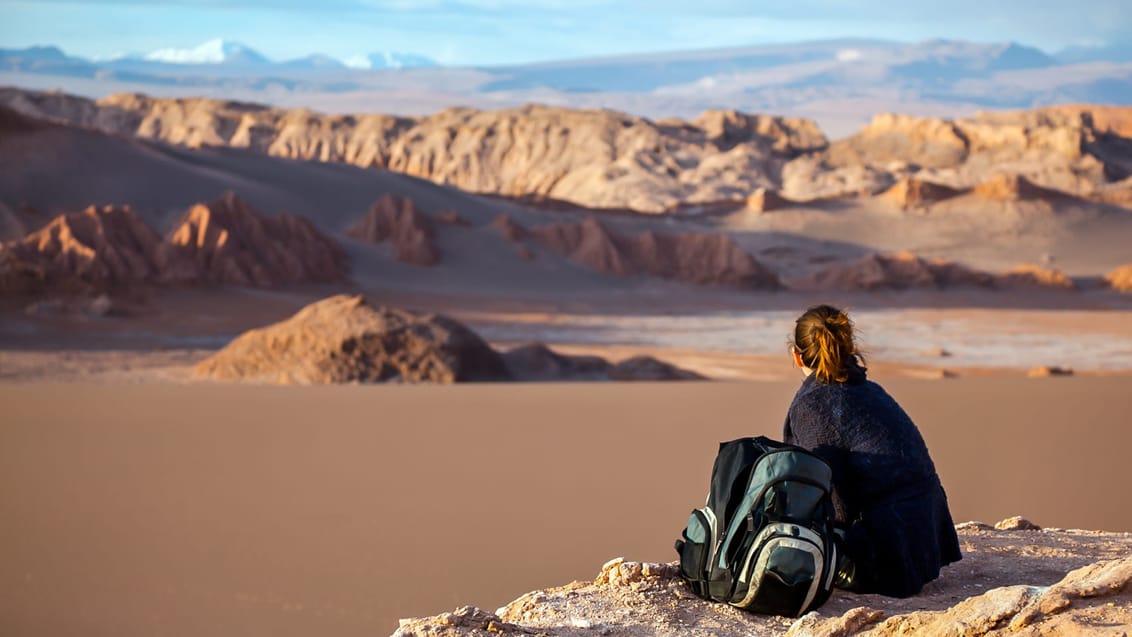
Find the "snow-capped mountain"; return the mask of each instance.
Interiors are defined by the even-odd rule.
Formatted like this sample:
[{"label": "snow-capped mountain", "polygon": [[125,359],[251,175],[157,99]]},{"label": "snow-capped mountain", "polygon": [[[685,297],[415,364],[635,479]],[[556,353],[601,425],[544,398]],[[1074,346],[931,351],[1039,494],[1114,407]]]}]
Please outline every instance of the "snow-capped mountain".
[{"label": "snow-capped mountain", "polygon": [[432,67],[437,66],[435,61],[425,56],[414,54],[391,52],[378,52],[365,55],[354,56],[344,61],[347,67],[359,69],[394,69]]},{"label": "snow-capped mountain", "polygon": [[193,48],[168,48],[160,49],[144,55],[143,60],[171,64],[266,64],[270,61],[261,54],[247,46],[242,44],[221,39],[213,39]]}]

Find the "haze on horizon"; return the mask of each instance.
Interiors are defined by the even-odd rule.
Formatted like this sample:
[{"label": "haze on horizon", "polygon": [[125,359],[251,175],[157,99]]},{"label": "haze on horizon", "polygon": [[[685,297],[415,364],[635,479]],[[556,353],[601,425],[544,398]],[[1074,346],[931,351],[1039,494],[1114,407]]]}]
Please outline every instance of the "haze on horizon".
[{"label": "haze on horizon", "polygon": [[738,0],[704,0],[693,5],[669,0],[612,2],[605,0],[328,0],[316,4],[297,0],[179,0],[156,2],[141,0],[0,0],[0,47],[58,45],[70,54],[94,58],[172,48],[191,48],[216,37],[242,43],[277,61],[321,53],[343,61],[380,50],[422,55],[449,66],[504,65],[549,60],[780,43],[846,37],[912,41],[939,38],[992,42],[1015,41],[1054,52],[1072,46],[1113,46],[1132,40],[1132,14],[1124,0],[1006,0],[994,3],[960,0],[942,4],[928,1],[877,0],[869,3],[840,0],[801,0],[791,3],[751,3]]}]

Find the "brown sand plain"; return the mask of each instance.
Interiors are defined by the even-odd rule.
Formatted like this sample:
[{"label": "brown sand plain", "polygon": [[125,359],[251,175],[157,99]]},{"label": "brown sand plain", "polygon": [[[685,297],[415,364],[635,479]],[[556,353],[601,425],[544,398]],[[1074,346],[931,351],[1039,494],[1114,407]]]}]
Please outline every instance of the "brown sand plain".
[{"label": "brown sand plain", "polygon": [[[428,615],[469,603],[492,609],[529,590],[592,577],[600,563],[618,554],[636,560],[667,561],[688,510],[701,502],[717,441],[753,434],[776,435],[797,380],[758,383],[594,384],[279,387],[202,384],[0,384],[0,563],[0,625],[6,635],[387,634],[401,617]],[[945,382],[883,377],[878,378],[904,404],[925,435],[950,496],[956,521],[1022,514],[1046,526],[1132,531],[1132,510],[1125,506],[1131,401],[1127,377],[961,378]]]}]

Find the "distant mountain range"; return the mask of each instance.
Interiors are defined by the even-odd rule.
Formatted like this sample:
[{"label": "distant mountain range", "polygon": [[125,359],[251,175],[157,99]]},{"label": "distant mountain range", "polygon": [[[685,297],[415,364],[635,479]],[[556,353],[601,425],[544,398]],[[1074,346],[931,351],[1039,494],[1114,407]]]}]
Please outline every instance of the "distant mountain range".
[{"label": "distant mountain range", "polygon": [[175,72],[188,70],[203,71],[192,67],[238,67],[244,72],[286,69],[331,69],[335,68],[384,69],[416,68],[438,66],[435,61],[422,55],[394,52],[377,52],[342,60],[318,53],[291,60],[275,62],[248,46],[240,43],[221,39],[213,39],[191,48],[165,48],[146,53],[123,53],[95,59],[67,55],[60,48],[53,46],[38,46],[21,49],[0,49],[0,69],[66,75],[74,75],[84,71],[91,72],[143,68],[154,71]]},{"label": "distant mountain range", "polygon": [[835,39],[801,43],[584,59],[496,67],[439,67],[432,59],[414,54],[377,52],[343,61],[318,54],[287,61],[273,61],[241,43],[215,40],[190,49],[166,49],[98,61],[68,55],[55,46],[0,50],[0,83],[38,89],[60,89],[97,98],[112,92],[141,92],[162,96],[214,96],[339,112],[378,111],[417,115],[455,105],[491,108],[534,102],[571,106],[609,108],[652,117],[690,117],[706,109],[727,109],[814,117],[834,136],[856,128],[880,110],[927,115],[966,115],[980,109],[1014,109],[1066,103],[1132,104],[1132,44],[1071,48],[1051,54],[1019,43],[980,43],[946,40],[907,43],[866,39]]}]

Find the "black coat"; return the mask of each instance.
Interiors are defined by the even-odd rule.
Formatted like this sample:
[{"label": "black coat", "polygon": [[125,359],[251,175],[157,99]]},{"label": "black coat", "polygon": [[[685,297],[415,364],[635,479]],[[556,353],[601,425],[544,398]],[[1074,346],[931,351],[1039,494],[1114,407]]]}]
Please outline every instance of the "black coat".
[{"label": "black coat", "polygon": [[958,540],[943,489],[921,434],[901,406],[879,385],[866,379],[863,369],[855,369],[848,382],[825,384],[811,374],[798,390],[789,409],[784,429],[784,441],[811,450],[824,459],[833,469],[834,503],[838,522],[847,530],[845,550],[857,567],[857,590],[902,597],[917,594],[925,583],[937,578],[941,567],[961,559]]}]

